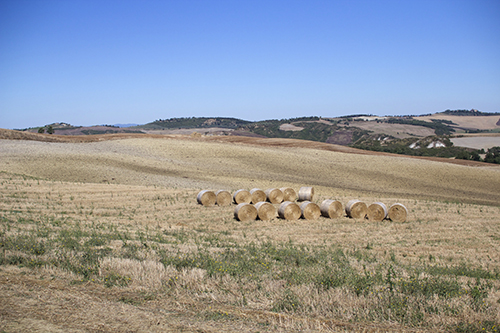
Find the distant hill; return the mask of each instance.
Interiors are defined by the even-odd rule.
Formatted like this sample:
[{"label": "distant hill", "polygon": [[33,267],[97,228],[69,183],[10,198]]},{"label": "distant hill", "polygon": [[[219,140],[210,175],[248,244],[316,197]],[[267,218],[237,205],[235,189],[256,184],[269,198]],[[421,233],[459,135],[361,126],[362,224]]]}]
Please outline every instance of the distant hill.
[{"label": "distant hill", "polygon": [[217,117],[213,118],[203,117],[190,117],[186,118],[172,118],[164,120],[160,119],[148,124],[137,126],[134,128],[141,129],[170,129],[203,128],[211,128],[215,127],[220,128],[235,129],[241,126],[244,126],[252,122],[234,118],[229,118]]},{"label": "distant hill", "polygon": [[[204,135],[224,135],[256,137],[300,139],[349,146],[361,149],[419,156],[434,156],[480,160],[481,154],[486,155],[486,149],[500,144],[500,113],[488,113],[474,110],[451,110],[419,116],[378,116],[365,114],[328,118],[314,116],[285,119],[275,119],[252,122],[235,118],[219,117],[192,117],[161,119],[142,125],[133,126],[123,125],[75,126],[65,123],[56,123],[40,127],[27,129],[23,131],[50,133],[61,135],[94,135],[128,133],[167,135],[165,134],[191,134],[195,132]],[[471,135],[471,133],[489,135],[488,141],[471,138],[467,140],[455,140],[456,144],[467,141],[468,147],[455,147],[452,137]],[[484,141],[490,145],[482,149],[470,148],[479,146]]]}]

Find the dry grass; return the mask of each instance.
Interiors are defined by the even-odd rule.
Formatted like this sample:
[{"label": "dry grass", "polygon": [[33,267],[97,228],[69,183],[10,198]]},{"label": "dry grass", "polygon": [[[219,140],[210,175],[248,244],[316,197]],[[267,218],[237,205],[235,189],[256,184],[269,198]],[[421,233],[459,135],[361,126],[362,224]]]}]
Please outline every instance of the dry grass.
[{"label": "dry grass", "polygon": [[428,116],[423,116],[416,118],[417,120],[430,121],[438,119],[451,121],[459,127],[471,129],[478,129],[483,130],[498,129],[499,127],[497,124],[500,118],[499,116],[458,116],[443,114],[435,114]]},{"label": "dry grass", "polygon": [[[500,323],[500,278],[499,169],[494,167],[470,167],[422,160],[370,155],[357,155],[305,148],[273,147],[195,140],[143,138],[90,143],[47,143],[0,140],[0,216],[2,248],[0,274],[0,331],[91,331],[114,332],[137,331],[196,332],[317,331],[432,331],[440,330],[495,331],[494,325]],[[348,218],[286,221],[277,218],[267,221],[238,222],[233,217],[234,205],[225,207],[203,207],[195,201],[200,189],[278,188],[283,187],[315,186],[315,203],[334,197],[345,205],[353,197],[365,202],[402,203],[409,209],[409,220],[404,223],[361,221]]]}]

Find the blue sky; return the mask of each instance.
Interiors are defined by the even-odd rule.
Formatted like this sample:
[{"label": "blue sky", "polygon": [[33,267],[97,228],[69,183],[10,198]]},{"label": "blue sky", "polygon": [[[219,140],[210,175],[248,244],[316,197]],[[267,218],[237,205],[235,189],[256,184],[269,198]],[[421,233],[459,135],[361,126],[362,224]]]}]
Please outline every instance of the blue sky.
[{"label": "blue sky", "polygon": [[421,114],[453,109],[478,109],[482,111],[500,111],[500,0],[347,0],[331,1],[189,0],[182,1],[126,0],[0,0],[0,128],[23,128],[61,122],[82,125],[126,123],[144,123],[173,117],[216,116],[256,120],[316,115],[328,117],[360,113],[383,115]]}]

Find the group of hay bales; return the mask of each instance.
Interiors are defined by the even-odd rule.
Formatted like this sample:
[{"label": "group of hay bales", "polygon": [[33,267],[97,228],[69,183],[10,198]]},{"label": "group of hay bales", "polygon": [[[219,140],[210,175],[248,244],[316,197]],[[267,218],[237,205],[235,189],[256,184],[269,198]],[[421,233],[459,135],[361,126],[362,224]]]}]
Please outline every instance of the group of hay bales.
[{"label": "group of hay bales", "polygon": [[[240,189],[231,194],[225,190],[214,191],[206,190],[200,191],[197,196],[197,202],[204,206],[228,206],[235,203],[234,217],[239,221],[264,220],[271,220],[277,216],[282,219],[291,220],[296,220],[300,218],[311,220],[317,219],[321,216],[328,218],[339,218],[343,215],[344,209],[340,201],[331,199],[324,200],[319,206],[313,202],[314,187],[300,187],[298,194],[293,188],[285,187],[283,188],[271,188],[264,191],[256,188],[250,190]],[[345,212],[349,218],[362,219],[366,218],[371,221],[380,221],[387,219],[398,222],[405,222],[408,214],[406,207],[398,203],[392,205],[389,209],[382,202],[377,202],[368,206],[359,200],[350,200],[345,207]],[[278,209],[273,205],[279,205]]]},{"label": "group of hay bales", "polygon": [[399,203],[392,204],[387,210],[387,206],[384,203],[378,202],[373,203],[368,206],[364,202],[357,200],[352,200],[347,203],[345,210],[348,217],[360,219],[366,218],[371,221],[381,221],[385,219],[388,219],[395,222],[405,222],[407,218],[408,214],[407,208],[403,205]]}]

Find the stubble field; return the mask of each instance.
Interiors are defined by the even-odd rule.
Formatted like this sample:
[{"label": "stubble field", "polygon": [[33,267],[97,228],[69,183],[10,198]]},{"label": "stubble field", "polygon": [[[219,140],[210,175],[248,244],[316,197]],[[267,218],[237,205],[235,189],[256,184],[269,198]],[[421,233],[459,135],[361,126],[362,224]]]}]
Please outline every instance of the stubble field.
[{"label": "stubble field", "polygon": [[[332,151],[316,146],[294,145],[289,140],[251,141],[185,137],[146,137],[83,143],[0,140],[0,213],[2,254],[0,272],[0,329],[6,332],[23,331],[56,332],[192,332],[395,331],[417,331],[496,332],[500,321],[500,190],[500,168],[480,163],[472,166],[394,156]],[[199,190],[284,187],[314,186],[314,202],[335,198],[344,204],[351,199],[389,204],[400,202],[410,210],[407,222],[354,220],[349,218],[287,221],[276,218],[269,221],[239,222],[233,218],[234,207],[203,207],[195,202]]]}]

